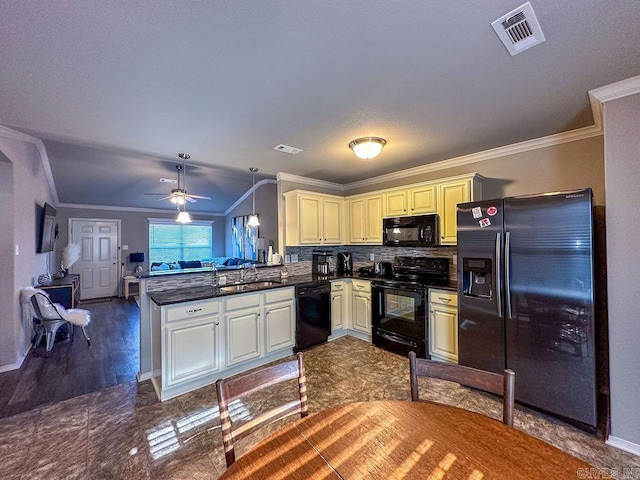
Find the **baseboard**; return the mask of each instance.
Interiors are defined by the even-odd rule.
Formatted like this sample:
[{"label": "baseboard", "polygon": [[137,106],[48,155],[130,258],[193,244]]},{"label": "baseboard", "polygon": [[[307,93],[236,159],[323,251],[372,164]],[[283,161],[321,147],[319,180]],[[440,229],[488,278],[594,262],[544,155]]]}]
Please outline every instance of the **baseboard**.
[{"label": "baseboard", "polygon": [[2,373],[19,369],[26,358],[30,350],[29,348],[26,353],[22,354],[19,358],[17,362],[10,364],[2,366],[0,366],[0,373]]},{"label": "baseboard", "polygon": [[150,379],[153,377],[152,372],[148,372],[142,373],[138,372],[137,376],[137,380],[138,382],[142,382]]},{"label": "baseboard", "polygon": [[614,436],[610,435],[605,443],[609,445],[620,449],[636,455],[640,456],[640,445]]}]

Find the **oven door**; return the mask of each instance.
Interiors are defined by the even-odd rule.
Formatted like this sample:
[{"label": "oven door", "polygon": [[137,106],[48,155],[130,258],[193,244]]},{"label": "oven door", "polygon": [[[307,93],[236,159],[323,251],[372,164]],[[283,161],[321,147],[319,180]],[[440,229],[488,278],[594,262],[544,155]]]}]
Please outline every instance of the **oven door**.
[{"label": "oven door", "polygon": [[421,286],[393,285],[392,283],[372,282],[372,327],[389,333],[422,340],[427,340],[427,305],[426,288]]}]

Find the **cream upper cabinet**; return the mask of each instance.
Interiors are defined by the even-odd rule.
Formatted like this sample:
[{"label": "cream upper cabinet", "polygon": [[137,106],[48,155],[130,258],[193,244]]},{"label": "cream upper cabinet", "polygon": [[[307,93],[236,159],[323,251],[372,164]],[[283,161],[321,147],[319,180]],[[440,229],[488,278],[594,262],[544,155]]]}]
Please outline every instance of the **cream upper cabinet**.
[{"label": "cream upper cabinet", "polygon": [[285,228],[285,237],[287,246],[306,245],[325,245],[334,244],[338,245],[343,243],[343,206],[344,202],[343,197],[319,194],[296,190],[284,194],[286,223]]},{"label": "cream upper cabinet", "polygon": [[349,243],[356,244],[382,244],[382,223],[383,213],[382,194],[358,197],[349,199]]},{"label": "cream upper cabinet", "polygon": [[384,195],[384,217],[408,216],[437,213],[437,184],[431,183],[407,189],[387,191]]},{"label": "cream upper cabinet", "polygon": [[476,174],[454,178],[439,184],[438,206],[440,237],[440,245],[453,245],[457,244],[457,204],[482,199],[482,183],[483,177]]},{"label": "cream upper cabinet", "polygon": [[405,216],[409,214],[408,199],[408,191],[403,190],[387,192],[384,196],[384,216],[388,217]]},{"label": "cream upper cabinet", "polygon": [[427,185],[411,188],[408,192],[410,215],[432,214],[437,212],[437,184],[430,184]]}]

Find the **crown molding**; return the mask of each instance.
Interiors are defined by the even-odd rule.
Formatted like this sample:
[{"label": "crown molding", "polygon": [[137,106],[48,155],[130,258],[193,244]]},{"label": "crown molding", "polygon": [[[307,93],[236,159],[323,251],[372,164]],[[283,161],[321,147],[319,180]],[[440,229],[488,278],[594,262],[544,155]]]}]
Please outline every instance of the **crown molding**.
[{"label": "crown molding", "polygon": [[[77,209],[100,210],[116,211],[137,212],[154,213],[158,214],[162,213],[169,214],[175,214],[176,210],[174,209],[171,210],[161,209],[144,208],[132,207],[112,206],[98,205],[78,204],[64,203],[60,203],[56,205],[56,207]],[[224,216],[224,213],[190,211],[190,215]]]},{"label": "crown molding", "polygon": [[277,184],[277,180],[269,179],[263,179],[254,185],[225,211],[222,215],[226,216],[232,211],[249,196],[261,186],[267,184]]},{"label": "crown molding", "polygon": [[343,186],[345,190],[349,190],[373,185],[390,181],[446,169],[480,162],[533,150],[539,149],[602,135],[602,128],[594,125],[570,131],[521,142],[450,159],[445,160],[407,169],[359,181],[348,183]]},{"label": "crown molding", "polygon": [[14,130],[4,126],[0,125],[0,135],[10,139],[16,140],[33,144],[39,152],[45,175],[53,198],[53,202],[57,205],[59,201],[56,188],[47,153],[43,141],[30,135]]},{"label": "crown molding", "polygon": [[342,192],[346,190],[345,185],[337,183],[321,180],[315,179],[308,177],[300,176],[283,172],[277,172],[276,178],[278,182],[282,181],[286,181],[308,185],[317,187],[322,188],[327,188],[336,190]]},{"label": "crown molding", "polygon": [[589,91],[589,97],[594,117],[594,121],[596,125],[602,127],[603,123],[603,105],[605,102],[621,98],[635,94],[640,93],[640,76],[636,76],[615,83],[594,89]]}]

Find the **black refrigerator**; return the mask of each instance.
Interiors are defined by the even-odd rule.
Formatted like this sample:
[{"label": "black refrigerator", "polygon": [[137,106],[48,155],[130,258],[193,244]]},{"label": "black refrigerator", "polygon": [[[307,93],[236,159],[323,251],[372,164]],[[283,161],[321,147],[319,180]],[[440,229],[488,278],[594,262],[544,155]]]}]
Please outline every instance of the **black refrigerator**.
[{"label": "black refrigerator", "polygon": [[458,264],[459,364],[499,373],[508,367],[516,373],[516,401],[561,417],[583,428],[594,430],[597,424],[596,391],[596,360],[594,328],[594,262],[592,190],[582,190],[490,200],[459,204],[457,212]]}]

